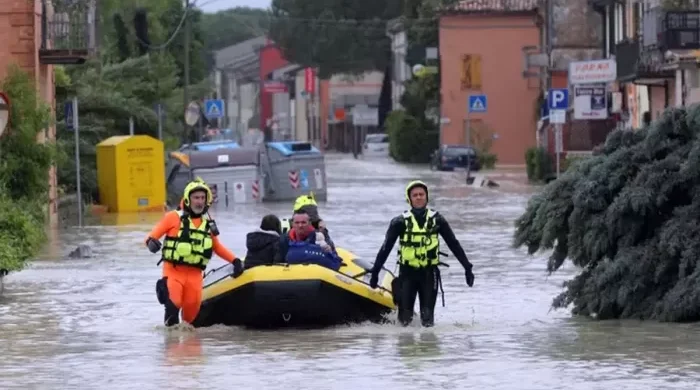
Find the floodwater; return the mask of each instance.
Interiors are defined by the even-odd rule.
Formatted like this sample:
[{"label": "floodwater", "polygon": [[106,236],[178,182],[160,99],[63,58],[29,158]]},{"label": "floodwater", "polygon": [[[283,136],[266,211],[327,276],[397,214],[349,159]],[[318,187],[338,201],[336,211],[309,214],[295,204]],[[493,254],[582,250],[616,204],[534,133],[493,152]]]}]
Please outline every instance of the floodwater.
[{"label": "floodwater", "polygon": [[[426,389],[618,389],[696,389],[700,374],[700,340],[696,326],[631,322],[596,322],[571,318],[566,311],[549,312],[551,300],[560,290],[561,283],[575,272],[570,266],[551,276],[546,275],[544,257],[530,258],[523,251],[510,249],[513,219],[521,213],[531,190],[515,184],[496,190],[466,188],[461,174],[432,172],[424,168],[407,167],[380,160],[372,161],[333,156],[328,158],[329,201],[320,207],[338,245],[372,260],[381,243],[390,218],[404,210],[403,189],[409,180],[421,178],[431,185],[433,205],[447,217],[475,266],[476,284],[467,289],[459,264],[450,256],[451,267],[443,272],[447,307],[437,307],[437,326],[431,329],[369,324],[315,331],[258,332],[225,327],[169,332],[160,327],[163,312],[154,295],[154,283],[160,276],[156,255],[150,254],[140,243],[158,216],[126,215],[94,222],[81,230],[64,230],[59,232],[45,259],[34,262],[27,270],[7,276],[4,295],[0,300],[0,389],[214,389],[218,388],[261,389]],[[292,202],[215,210],[223,239],[235,252],[244,255],[244,236],[268,211],[288,215]],[[95,258],[82,260],[59,260],[79,242],[93,246]],[[213,260],[213,267],[224,263],[220,260]]]}]

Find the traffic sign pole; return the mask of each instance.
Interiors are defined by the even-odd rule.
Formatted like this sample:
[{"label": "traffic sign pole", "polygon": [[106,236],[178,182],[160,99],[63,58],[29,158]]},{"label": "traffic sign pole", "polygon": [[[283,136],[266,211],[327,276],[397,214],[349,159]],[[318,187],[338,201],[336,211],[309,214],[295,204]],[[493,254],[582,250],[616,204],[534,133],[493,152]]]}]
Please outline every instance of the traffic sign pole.
[{"label": "traffic sign pole", "polygon": [[[563,131],[562,124],[566,122],[566,111],[569,105],[568,98],[568,88],[563,88],[559,89],[550,89],[548,92],[548,102],[550,123],[554,125],[556,164],[556,177],[559,178],[560,174],[560,166],[561,154],[563,151]],[[561,111],[563,111],[563,116],[559,115]]]},{"label": "traffic sign pole", "polygon": [[73,97],[72,102],[73,127],[74,129],[75,153],[76,181],[76,187],[78,207],[78,224],[81,228],[83,224],[83,206],[81,188],[80,156],[79,135],[78,101],[77,97]]},{"label": "traffic sign pole", "polygon": [[471,147],[471,120],[470,115],[472,112],[481,113],[487,113],[488,102],[486,94],[480,94],[478,95],[468,95],[467,100],[467,111],[465,127],[465,133],[466,141],[467,145]]}]

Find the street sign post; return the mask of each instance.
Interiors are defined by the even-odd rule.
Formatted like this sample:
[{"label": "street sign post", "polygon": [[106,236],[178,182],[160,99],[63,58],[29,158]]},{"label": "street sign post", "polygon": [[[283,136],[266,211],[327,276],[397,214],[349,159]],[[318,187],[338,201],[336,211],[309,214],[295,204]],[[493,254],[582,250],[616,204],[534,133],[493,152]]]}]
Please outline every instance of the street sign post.
[{"label": "street sign post", "polygon": [[78,109],[79,109],[77,97],[73,97],[71,100],[66,102],[64,107],[65,121],[66,128],[74,131],[74,137],[76,180],[76,191],[78,207],[78,225],[82,228],[83,222],[83,206],[81,190],[80,154],[79,137],[79,114]]},{"label": "street sign post", "polygon": [[558,89],[550,89],[548,92],[548,106],[550,110],[550,123],[554,124],[555,140],[556,166],[556,174],[558,179],[560,173],[560,162],[561,154],[563,151],[563,134],[562,124],[566,122],[566,111],[569,106],[569,99],[568,88],[562,88]]},{"label": "street sign post", "polygon": [[205,101],[205,116],[210,119],[216,119],[224,117],[224,101],[221,99],[209,99]]},{"label": "street sign post", "polygon": [[559,89],[550,89],[548,95],[548,104],[550,110],[564,110],[568,109],[569,103],[569,92],[567,88],[563,88]]},{"label": "street sign post", "polygon": [[465,131],[466,145],[471,146],[471,123],[470,113],[486,113],[488,105],[487,95],[483,94],[468,95],[467,108],[467,116],[465,126]]}]

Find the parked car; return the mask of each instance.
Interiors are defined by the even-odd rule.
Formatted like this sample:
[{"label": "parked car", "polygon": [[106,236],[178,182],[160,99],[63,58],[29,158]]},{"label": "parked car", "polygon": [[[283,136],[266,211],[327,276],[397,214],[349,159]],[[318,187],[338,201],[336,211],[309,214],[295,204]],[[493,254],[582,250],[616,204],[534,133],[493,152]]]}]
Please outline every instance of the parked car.
[{"label": "parked car", "polygon": [[379,133],[381,134],[368,134],[365,138],[362,154],[365,156],[374,157],[389,157],[389,138],[387,134]]},{"label": "parked car", "polygon": [[458,145],[443,145],[431,155],[431,170],[447,171],[451,171],[457,168],[461,168],[465,169],[469,166],[469,171],[479,171],[481,168],[480,164],[478,160],[476,150],[470,146]]}]

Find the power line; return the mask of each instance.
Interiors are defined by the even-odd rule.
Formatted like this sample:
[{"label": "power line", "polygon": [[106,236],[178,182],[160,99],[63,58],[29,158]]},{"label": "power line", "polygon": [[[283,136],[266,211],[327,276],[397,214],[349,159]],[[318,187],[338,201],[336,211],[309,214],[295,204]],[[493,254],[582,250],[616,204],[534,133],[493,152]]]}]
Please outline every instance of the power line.
[{"label": "power line", "polygon": [[156,50],[162,50],[168,47],[174,40],[177,36],[181,29],[188,15],[190,7],[186,7],[180,20],[176,28],[169,38],[162,44],[158,45],[155,45],[145,42],[136,35],[136,39],[140,42],[139,43],[151,49]]}]

